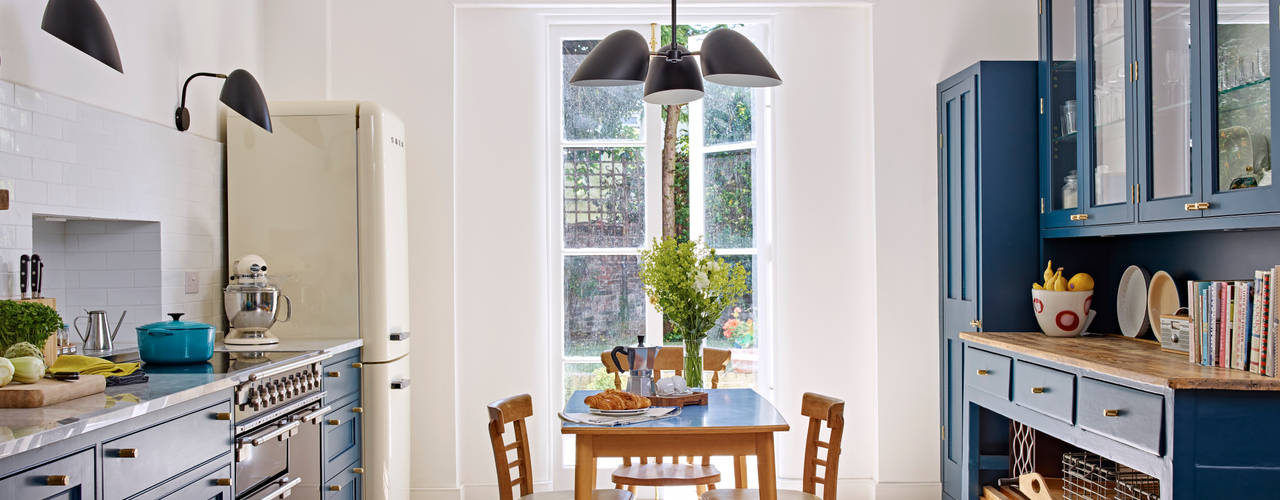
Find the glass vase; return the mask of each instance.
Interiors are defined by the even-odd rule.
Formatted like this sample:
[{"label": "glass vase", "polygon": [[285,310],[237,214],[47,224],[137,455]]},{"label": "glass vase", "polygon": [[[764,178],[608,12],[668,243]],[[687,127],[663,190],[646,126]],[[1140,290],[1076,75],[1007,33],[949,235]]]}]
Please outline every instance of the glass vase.
[{"label": "glass vase", "polygon": [[683,375],[687,386],[692,389],[704,387],[703,378],[703,370],[704,364],[703,359],[704,339],[690,340],[686,339],[684,341],[684,359]]}]

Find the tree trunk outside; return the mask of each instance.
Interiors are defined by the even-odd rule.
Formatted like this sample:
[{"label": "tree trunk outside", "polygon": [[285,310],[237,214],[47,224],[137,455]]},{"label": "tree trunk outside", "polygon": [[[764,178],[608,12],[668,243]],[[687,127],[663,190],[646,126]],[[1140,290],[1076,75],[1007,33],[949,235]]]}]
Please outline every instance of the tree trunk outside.
[{"label": "tree trunk outside", "polygon": [[680,110],[680,105],[667,105],[664,132],[662,160],[662,237],[677,237],[676,231],[675,182],[675,163]]}]

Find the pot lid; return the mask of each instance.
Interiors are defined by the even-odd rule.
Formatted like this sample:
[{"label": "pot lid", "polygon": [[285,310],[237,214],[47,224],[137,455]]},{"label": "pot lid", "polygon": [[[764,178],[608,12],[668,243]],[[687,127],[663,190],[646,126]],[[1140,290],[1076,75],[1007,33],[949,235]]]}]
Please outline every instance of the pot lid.
[{"label": "pot lid", "polygon": [[214,326],[209,324],[191,321],[181,321],[180,318],[184,313],[167,313],[174,319],[167,321],[162,321],[151,323],[137,327],[141,330],[164,330],[168,331],[191,330],[200,330],[202,331],[214,328]]}]

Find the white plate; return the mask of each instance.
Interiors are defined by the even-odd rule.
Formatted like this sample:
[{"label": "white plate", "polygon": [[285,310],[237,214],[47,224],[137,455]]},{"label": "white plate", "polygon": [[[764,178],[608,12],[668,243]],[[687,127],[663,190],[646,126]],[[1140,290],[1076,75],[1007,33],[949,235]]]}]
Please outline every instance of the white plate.
[{"label": "white plate", "polygon": [[1160,315],[1173,314],[1181,307],[1177,288],[1171,275],[1164,271],[1158,271],[1151,277],[1148,293],[1148,317],[1151,328],[1157,339],[1161,340],[1160,321]]},{"label": "white plate", "polygon": [[592,414],[607,416],[631,416],[644,414],[646,410],[644,409],[616,410],[606,410],[589,408],[589,412]]},{"label": "white plate", "polygon": [[1147,332],[1149,327],[1147,311],[1147,300],[1149,275],[1145,269],[1135,265],[1131,265],[1124,272],[1121,278],[1117,293],[1117,319],[1122,333],[1128,337],[1137,337]]}]

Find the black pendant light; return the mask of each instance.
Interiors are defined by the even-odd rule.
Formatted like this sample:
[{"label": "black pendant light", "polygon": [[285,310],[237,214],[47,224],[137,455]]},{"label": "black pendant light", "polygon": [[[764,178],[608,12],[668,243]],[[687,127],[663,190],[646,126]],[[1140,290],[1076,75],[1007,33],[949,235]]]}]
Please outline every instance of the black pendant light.
[{"label": "black pendant light", "polygon": [[258,83],[252,74],[242,69],[236,69],[228,75],[204,72],[196,73],[187,78],[183,85],[180,107],[175,112],[175,119],[178,130],[183,131],[188,130],[190,125],[189,111],[185,106],[185,99],[188,85],[196,77],[212,77],[225,79],[220,95],[219,100],[237,113],[269,132],[272,132],[269,109],[264,95]]},{"label": "black pendant light", "polygon": [[123,74],[121,59],[112,30],[105,15],[95,0],[49,0],[44,10],[41,29]]},{"label": "black pendant light", "polygon": [[[570,84],[577,86],[610,86],[644,84],[644,101],[667,106],[683,104],[702,98],[704,94],[702,79],[704,72],[708,81],[720,84],[745,87],[769,87],[781,85],[782,81],[766,57],[743,35],[726,28],[714,29],[705,38],[700,52],[692,52],[677,43],[676,0],[671,1],[671,25],[672,43],[650,53],[645,46],[643,36],[632,30],[623,30],[612,33],[593,48],[570,79]],[[699,56],[701,67],[693,60],[693,56]]]}]

